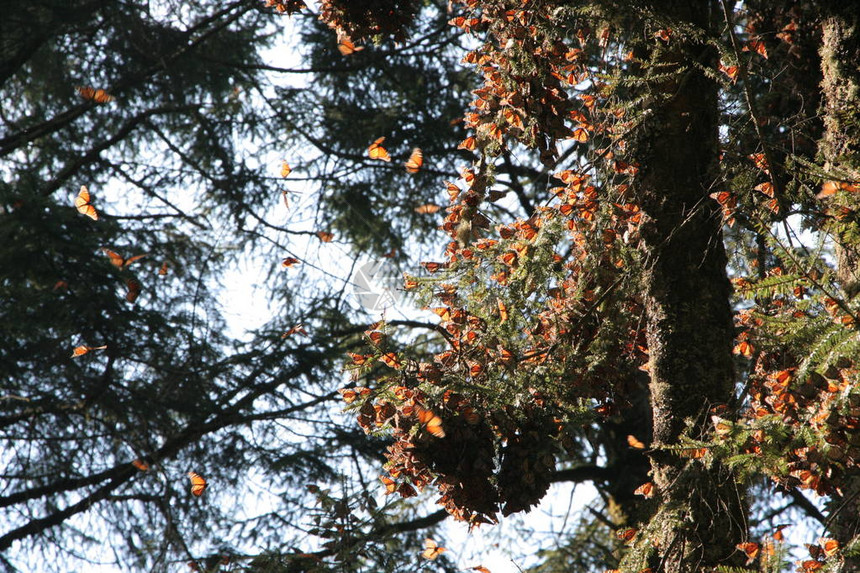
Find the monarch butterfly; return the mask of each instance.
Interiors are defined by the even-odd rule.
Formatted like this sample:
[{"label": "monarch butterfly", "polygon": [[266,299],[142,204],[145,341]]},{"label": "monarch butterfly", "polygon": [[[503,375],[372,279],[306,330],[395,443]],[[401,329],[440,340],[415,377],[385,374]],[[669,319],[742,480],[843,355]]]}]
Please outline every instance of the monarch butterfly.
[{"label": "monarch butterfly", "polygon": [[638,530],[634,528],[624,528],[616,531],[616,538],[624,542],[628,543],[633,540]]},{"label": "monarch butterfly", "polygon": [[102,350],[107,348],[107,345],[100,346],[96,347],[93,347],[85,345],[74,347],[72,357],[77,357],[86,354],[91,351],[98,350]]},{"label": "monarch butterfly", "polygon": [[645,449],[645,444],[632,435],[628,435],[627,438],[628,445],[632,448],[637,449]]},{"label": "monarch butterfly", "polygon": [[441,210],[442,207],[438,205],[432,203],[428,203],[417,207],[413,210],[417,213],[422,214],[433,214]]},{"label": "monarch butterfly", "polygon": [[386,495],[393,493],[397,490],[398,485],[397,482],[386,476],[380,476],[379,480],[380,479],[386,488]]},{"label": "monarch butterfly", "polygon": [[282,266],[286,268],[288,268],[300,263],[301,262],[297,259],[293,257],[288,257],[282,260]]},{"label": "monarch butterfly", "polygon": [[291,173],[292,169],[288,162],[285,160],[283,161],[282,161],[280,173],[281,177],[284,178],[288,176]]},{"label": "monarch butterfly", "polygon": [[476,149],[476,138],[473,136],[469,136],[458,145],[457,149],[463,149],[468,151],[472,151]]},{"label": "monarch butterfly", "polygon": [[574,140],[580,143],[585,143],[588,141],[589,135],[588,131],[585,127],[579,126],[573,130],[571,137]]},{"label": "monarch butterfly", "polygon": [[127,293],[126,294],[126,299],[128,302],[133,303],[137,300],[141,291],[141,286],[140,282],[134,279],[130,278],[126,280]]},{"label": "monarch butterfly", "polygon": [[440,438],[444,438],[446,434],[444,431],[441,418],[433,412],[433,411],[416,406],[415,410],[419,419],[420,423],[424,424],[426,430],[435,437]]},{"label": "monarch butterfly", "polygon": [[386,149],[382,147],[385,137],[383,136],[374,141],[368,148],[368,154],[371,159],[376,159],[388,162],[390,162],[391,158]]},{"label": "monarch butterfly", "polygon": [[103,252],[110,258],[110,262],[115,266],[119,268],[123,268],[128,266],[138,260],[148,255],[142,254],[133,256],[126,259],[117,253],[106,248],[102,248]]},{"label": "monarch butterfly", "polygon": [[425,548],[422,554],[423,557],[430,560],[434,560],[442,553],[446,551],[446,548],[439,546],[436,542],[431,539],[427,538],[424,543]]},{"label": "monarch butterfly", "polygon": [[747,558],[746,565],[750,565],[757,557],[760,551],[760,544],[753,542],[745,542],[736,545],[736,548],[744,552]]},{"label": "monarch butterfly", "polygon": [[654,486],[653,482],[647,482],[634,490],[634,495],[641,495],[646,498],[650,498],[654,496]]},{"label": "monarch butterfly", "polygon": [[837,540],[830,538],[819,538],[818,541],[819,546],[821,547],[825,557],[831,557],[835,555],[839,550],[839,543]]},{"label": "monarch butterfly", "polygon": [[195,472],[188,472],[188,476],[191,482],[191,491],[192,495],[200,497],[208,486],[207,481],[201,476]]},{"label": "monarch butterfly", "polygon": [[148,471],[150,468],[148,464],[144,461],[140,459],[136,459],[130,463],[140,471]]},{"label": "monarch butterfly", "polygon": [[410,156],[405,165],[407,172],[412,173],[417,173],[423,165],[423,151],[419,148],[414,148]]},{"label": "monarch butterfly", "polygon": [[399,369],[402,365],[395,353],[391,352],[380,355],[382,356],[380,358],[383,363],[384,363],[391,368],[395,369]]},{"label": "monarch butterfly", "polygon": [[89,101],[92,101],[98,104],[105,104],[114,100],[115,98],[104,90],[102,89],[97,89],[86,86],[77,86],[77,90],[82,98]]},{"label": "monarch butterfly", "polygon": [[293,326],[282,335],[283,338],[288,337],[294,334],[306,335],[307,337],[308,333],[302,324],[297,324]]},{"label": "monarch butterfly", "polygon": [[75,199],[74,203],[78,212],[89,217],[94,220],[98,220],[98,214],[91,202],[91,198],[89,193],[87,187],[82,185],[78,195]]},{"label": "monarch butterfly", "polygon": [[363,50],[364,46],[356,47],[349,37],[343,35],[338,42],[338,49],[343,56],[353,55],[355,52]]}]

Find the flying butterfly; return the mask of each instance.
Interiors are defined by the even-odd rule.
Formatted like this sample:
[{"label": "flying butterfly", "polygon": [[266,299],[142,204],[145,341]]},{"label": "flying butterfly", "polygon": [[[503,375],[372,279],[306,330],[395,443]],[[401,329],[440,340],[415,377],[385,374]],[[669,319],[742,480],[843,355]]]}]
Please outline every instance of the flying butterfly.
[{"label": "flying butterfly", "polygon": [[628,445],[632,448],[637,449],[645,449],[646,445],[641,441],[632,435],[628,435],[627,438]]},{"label": "flying butterfly", "polygon": [[117,253],[104,247],[103,252],[109,257],[111,264],[121,269],[129,266],[136,261],[147,256],[147,254],[142,254],[133,256],[126,259]]},{"label": "flying butterfly", "polygon": [[198,497],[202,495],[205,490],[208,486],[207,481],[201,476],[195,472],[188,472],[188,476],[191,482],[191,494]]},{"label": "flying butterfly", "polygon": [[419,214],[435,214],[443,208],[440,206],[432,203],[428,203],[419,206],[414,209],[415,212]]},{"label": "flying butterfly", "polygon": [[382,145],[386,137],[383,136],[374,141],[368,148],[368,154],[370,158],[383,161],[390,162],[391,160],[390,156],[388,152]]},{"label": "flying butterfly", "polygon": [[113,96],[102,89],[98,89],[87,86],[78,86],[76,89],[82,98],[89,101],[92,101],[98,104],[105,104],[115,100],[114,96]]},{"label": "flying butterfly", "polygon": [[135,302],[139,296],[142,288],[141,283],[135,279],[130,278],[125,281],[127,290],[126,295],[126,300],[131,303]]},{"label": "flying butterfly", "polygon": [[423,164],[423,151],[419,148],[414,148],[412,151],[410,156],[405,165],[407,172],[412,173],[417,173],[421,168]]},{"label": "flying butterfly", "polygon": [[72,357],[77,357],[88,353],[92,351],[99,350],[107,349],[107,345],[99,346],[95,347],[84,345],[74,347]]},{"label": "flying butterfly", "polygon": [[98,213],[91,202],[91,197],[86,186],[82,185],[78,195],[75,199],[74,203],[78,212],[89,217],[93,220],[98,220]]},{"label": "flying butterfly", "polygon": [[151,468],[150,467],[146,462],[139,458],[132,461],[131,464],[140,471],[147,471]]},{"label": "flying butterfly", "polygon": [[343,56],[351,55],[355,53],[364,49],[363,46],[356,47],[350,38],[346,36],[340,36],[338,43],[338,49]]},{"label": "flying butterfly", "polygon": [[446,434],[443,428],[441,418],[432,411],[418,406],[416,406],[415,410],[420,422],[431,435],[438,438],[444,438]]},{"label": "flying butterfly", "polygon": [[425,550],[422,553],[422,557],[430,560],[434,560],[442,553],[446,551],[446,548],[439,546],[436,542],[431,539],[427,538],[424,543]]}]

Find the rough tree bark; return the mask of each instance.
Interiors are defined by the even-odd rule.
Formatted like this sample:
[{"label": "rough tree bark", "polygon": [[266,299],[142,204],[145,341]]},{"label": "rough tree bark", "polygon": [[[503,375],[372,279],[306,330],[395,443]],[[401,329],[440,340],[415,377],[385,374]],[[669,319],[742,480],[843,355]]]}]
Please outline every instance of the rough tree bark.
[{"label": "rough tree bark", "polygon": [[[743,540],[746,531],[744,493],[737,490],[729,470],[717,463],[708,468],[665,447],[677,445],[691,422],[693,437],[708,430],[710,407],[730,401],[733,389],[733,328],[730,301],[731,288],[726,273],[727,260],[722,239],[722,219],[715,202],[709,198],[718,179],[718,85],[697,68],[717,69],[717,54],[713,48],[692,39],[688,32],[671,36],[668,42],[655,40],[643,55],[652,62],[644,72],[650,81],[633,96],[651,98],[645,118],[630,142],[631,155],[641,165],[634,192],[643,212],[640,249],[644,260],[643,290],[645,294],[650,365],[654,447],[651,470],[663,504],[647,535],[658,542],[657,556],[651,555],[649,565],[667,573],[698,572],[720,564],[737,563],[736,544]],[[655,13],[671,15],[684,24],[706,31],[721,26],[715,3],[667,0],[653,3]]]},{"label": "rough tree bark", "polygon": [[[825,129],[820,146],[826,170],[849,182],[860,182],[860,87],[860,17],[855,8],[834,2],[822,24],[821,64],[822,68],[822,115]],[[860,533],[860,473],[846,479],[841,496],[835,496],[829,503],[831,515],[831,534],[844,545]],[[837,277],[843,290],[849,299],[860,293],[860,252],[857,247],[860,242],[860,228],[855,220],[853,224],[837,232]],[[845,561],[844,571],[860,571],[860,558]],[[854,209],[860,208],[860,201],[853,195],[838,198]]]}]

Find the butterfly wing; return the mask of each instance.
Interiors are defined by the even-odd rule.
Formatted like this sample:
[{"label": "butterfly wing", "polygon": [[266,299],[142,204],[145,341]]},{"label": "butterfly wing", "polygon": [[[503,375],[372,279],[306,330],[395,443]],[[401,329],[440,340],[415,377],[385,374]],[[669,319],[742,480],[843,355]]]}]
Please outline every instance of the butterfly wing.
[{"label": "butterfly wing", "polygon": [[372,143],[368,149],[368,154],[371,159],[379,160],[383,161],[390,162],[391,159],[389,154],[385,148],[381,146],[385,139],[385,136],[379,138]]},{"label": "butterfly wing", "polygon": [[436,542],[431,539],[427,538],[424,543],[425,548],[422,554],[423,557],[429,560],[434,560],[442,553],[446,551],[446,548],[439,546]]},{"label": "butterfly wing", "polygon": [[91,197],[86,186],[81,186],[79,193],[74,202],[78,212],[89,217],[94,220],[98,220],[98,213],[91,203]]},{"label": "butterfly wing", "polygon": [[417,173],[421,168],[423,164],[423,151],[419,148],[414,148],[409,158],[405,164],[406,170],[410,173]]},{"label": "butterfly wing", "polygon": [[343,56],[353,55],[355,52],[363,50],[364,46],[356,47],[352,41],[349,37],[344,36],[339,39],[338,45],[338,49]]},{"label": "butterfly wing", "polygon": [[191,482],[191,491],[192,495],[200,497],[208,486],[207,481],[201,476],[195,472],[189,472],[188,476]]},{"label": "butterfly wing", "polygon": [[87,86],[78,86],[76,89],[82,98],[89,101],[92,101],[98,104],[104,104],[112,101],[116,98],[103,89],[97,89]]},{"label": "butterfly wing", "polygon": [[126,279],[126,286],[127,290],[126,295],[126,300],[131,303],[135,302],[139,296],[142,288],[140,282],[132,278]]},{"label": "butterfly wing", "polygon": [[141,259],[147,256],[147,254],[138,254],[140,255],[136,255],[129,258],[124,261],[124,266],[128,266],[135,262],[136,261]]},{"label": "butterfly wing", "polygon": [[105,248],[104,247],[103,251],[109,258],[111,263],[115,266],[121,268],[126,264],[126,260],[122,256],[115,252]]}]

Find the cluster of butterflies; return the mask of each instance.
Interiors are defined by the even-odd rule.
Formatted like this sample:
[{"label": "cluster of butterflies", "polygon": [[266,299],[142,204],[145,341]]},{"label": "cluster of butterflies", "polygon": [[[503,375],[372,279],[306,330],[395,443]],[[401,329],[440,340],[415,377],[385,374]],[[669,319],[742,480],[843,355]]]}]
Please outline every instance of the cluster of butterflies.
[{"label": "cluster of butterflies", "polygon": [[[368,156],[372,159],[390,162],[391,158],[388,152],[382,145],[386,138],[383,136],[374,141],[368,148]],[[421,149],[416,147],[412,151],[409,158],[404,165],[408,173],[417,173],[423,165],[423,153]]]}]

